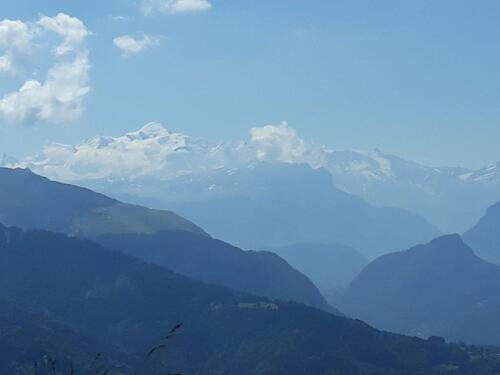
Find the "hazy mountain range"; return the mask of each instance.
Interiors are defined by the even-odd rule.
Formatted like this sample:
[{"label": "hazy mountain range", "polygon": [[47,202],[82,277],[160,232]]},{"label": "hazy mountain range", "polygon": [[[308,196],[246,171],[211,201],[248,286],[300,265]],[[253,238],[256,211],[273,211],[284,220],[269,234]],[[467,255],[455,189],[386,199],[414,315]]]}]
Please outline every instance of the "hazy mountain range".
[{"label": "hazy mountain range", "polygon": [[[260,249],[304,242],[340,243],[353,247],[370,258],[432,239],[440,233],[437,228],[423,218],[402,209],[372,206],[362,199],[337,189],[332,185],[331,177],[325,169],[313,169],[306,164],[256,162],[234,171],[216,171],[202,178],[202,182],[189,176],[178,178],[165,184],[157,191],[163,198],[162,203],[154,206],[167,207],[197,223],[215,237],[221,238],[246,249]],[[207,194],[206,183],[213,187]]]},{"label": "hazy mountain range", "polygon": [[429,167],[378,151],[366,152],[351,150],[332,150],[325,146],[311,145],[300,138],[292,128],[285,124],[252,129],[250,141],[216,143],[169,131],[161,125],[152,123],[139,130],[120,137],[96,137],[77,145],[48,144],[40,154],[17,162],[12,158],[5,156],[0,160],[4,165],[28,167],[38,173],[60,181],[77,183],[118,197],[129,196],[139,198],[158,198],[162,201],[166,197],[158,194],[159,185],[164,187],[179,178],[192,178],[198,182],[197,189],[208,195],[217,193],[218,189],[225,188],[212,184],[211,175],[215,172],[231,173],[256,161],[287,163],[305,163],[316,169],[321,167],[328,170],[336,187],[365,199],[373,205],[403,208],[427,218],[445,232],[462,232],[470,228],[484,213],[486,207],[500,200],[500,164],[496,163],[478,170],[445,167],[441,168]]},{"label": "hazy mountain range", "polygon": [[[0,225],[0,302],[0,324],[5,350],[0,352],[0,369],[8,375],[33,367],[33,359],[57,355],[58,365],[67,369],[72,365],[86,373],[91,373],[89,351],[103,353],[102,359],[112,371],[131,375],[154,344],[161,349],[168,330],[180,321],[185,326],[163,355],[146,362],[150,371],[181,371],[194,374],[236,373],[241,374],[312,374],[325,373],[416,375],[448,373],[454,375],[495,374],[500,366],[496,350],[449,343],[434,335],[477,343],[498,344],[497,319],[500,303],[497,292],[500,282],[500,267],[482,261],[456,236],[446,236],[404,252],[382,256],[364,268],[337,302],[349,313],[381,328],[424,337],[419,339],[379,331],[358,320],[347,319],[326,303],[313,283],[279,256],[266,252],[244,251],[213,238],[201,227],[170,211],[155,210],[123,203],[83,188],[51,181],[27,170],[2,168],[0,174],[0,222],[35,230],[23,230]],[[439,232],[423,219],[402,209],[378,208],[334,187],[327,172],[304,164],[257,162],[223,177],[238,182],[236,191],[257,194],[245,206],[270,218],[268,225],[281,221],[288,226],[299,233],[305,228],[323,240],[322,232],[353,241],[362,249],[370,242],[390,244],[421,242]],[[276,249],[276,253],[292,253],[325,262],[339,262],[330,269],[349,265],[351,255],[335,257],[336,246],[355,254],[355,250],[340,245],[321,247],[312,244]],[[228,216],[241,224],[232,205],[211,205],[213,218]],[[306,261],[296,267],[312,274],[318,283],[327,270],[309,267]],[[354,275],[355,271],[337,277],[344,282]],[[279,207],[274,213],[258,202]],[[200,196],[199,205],[208,203]]]},{"label": "hazy mountain range", "polygon": [[[364,1],[80,0],[0,0],[0,375],[500,375],[500,171],[499,80],[500,1]],[[298,130],[278,118],[288,118]]]},{"label": "hazy mountain range", "polygon": [[[84,238],[104,241],[116,249],[122,250],[202,281],[214,283],[238,290],[278,299],[298,301],[330,311],[334,311],[325,301],[316,287],[307,277],[294,269],[276,255],[266,252],[246,252],[220,241],[214,240],[199,227],[185,219],[168,211],[154,210],[122,203],[87,189],[51,181],[26,170],[0,168],[0,223],[27,229],[43,229],[67,234]],[[134,243],[138,247],[134,251]]]},{"label": "hazy mountain range", "polygon": [[[259,136],[255,144],[221,145],[210,148],[207,143],[178,134],[173,134],[157,124],[149,124],[141,130],[119,138],[97,138],[74,148],[67,146],[51,145],[45,156],[56,155],[63,157],[64,165],[52,164],[46,160],[33,160],[28,163],[31,168],[46,175],[53,175],[60,180],[80,179],[79,183],[133,202],[173,210],[201,226],[212,235],[246,249],[257,249],[303,242],[339,243],[354,247],[370,258],[429,240],[439,234],[439,230],[421,217],[398,208],[374,207],[360,198],[337,189],[332,183],[332,178],[325,168],[313,168],[310,163],[301,163],[295,153],[299,149],[304,158],[318,158],[317,153],[309,153],[300,141],[289,141],[286,148],[279,154]],[[285,158],[295,157],[296,162],[276,162]],[[236,163],[229,168],[227,160]],[[129,177],[118,176],[121,171]],[[291,131],[286,126],[280,131]],[[81,176],[74,174],[82,170]]]},{"label": "hazy mountain range", "polygon": [[439,335],[454,341],[462,340],[467,342],[500,345],[500,267],[489,263],[475,255],[472,249],[466,245],[458,235],[448,235],[436,239],[425,245],[419,245],[407,250],[383,256],[369,264],[354,280],[337,303],[347,314],[361,319],[381,329],[424,337]]},{"label": "hazy mountain range", "polygon": [[462,232],[468,229],[483,215],[486,208],[492,204],[500,200],[500,162],[478,170],[472,170],[465,168],[437,168],[426,166],[391,155],[384,154],[377,150],[369,153],[350,151],[343,151],[333,152],[329,155],[327,167],[333,177],[334,184],[344,190],[364,198],[372,204],[384,206],[400,207],[423,216],[446,232]]},{"label": "hazy mountain range", "polygon": [[[451,375],[494,374],[499,363],[496,354],[460,345],[450,345],[438,338],[423,340],[378,331],[361,322],[337,316],[298,304],[272,301],[197,282],[116,251],[110,251],[90,242],[42,231],[24,231],[0,226],[0,294],[2,301],[0,312],[0,327],[2,331],[0,366],[3,375],[16,375],[23,371],[35,371],[33,363],[49,364],[49,373],[59,371],[71,373],[70,366],[85,374],[105,372],[131,374],[138,368],[150,373],[225,374],[348,374],[371,375],[382,374],[405,375],[442,374],[444,370]],[[168,332],[179,323],[184,323],[173,339],[168,339]],[[98,367],[93,365],[92,357],[99,359]],[[13,315],[18,309],[22,313]]]}]

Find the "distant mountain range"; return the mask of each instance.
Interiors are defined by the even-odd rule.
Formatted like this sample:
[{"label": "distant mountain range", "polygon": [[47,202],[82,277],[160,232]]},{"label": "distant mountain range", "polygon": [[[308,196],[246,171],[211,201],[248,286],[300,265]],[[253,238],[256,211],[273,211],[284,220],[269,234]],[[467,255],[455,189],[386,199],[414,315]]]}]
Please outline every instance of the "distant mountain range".
[{"label": "distant mountain range", "polygon": [[404,208],[427,218],[445,232],[462,232],[471,227],[483,213],[487,207],[500,199],[500,162],[476,171],[465,168],[439,168],[429,167],[394,156],[385,154],[377,150],[369,153],[354,151],[333,151],[327,156],[326,168],[332,174],[334,183],[339,188],[364,198],[369,202],[376,205],[398,207]]},{"label": "distant mountain range", "polygon": [[210,237],[202,229],[191,222],[169,211],[155,210],[123,203],[87,189],[51,181],[26,170],[0,168],[0,223],[27,229],[43,229],[89,239],[99,238],[115,248],[131,253],[140,258],[155,262],[168,268],[200,280],[263,296],[285,300],[295,300],[330,311],[334,311],[325,301],[318,290],[308,278],[294,269],[276,255],[264,252],[246,252]]},{"label": "distant mountain range", "polygon": [[[252,130],[252,139],[248,141],[216,143],[169,131],[159,124],[151,123],[138,130],[119,137],[96,137],[77,145],[48,144],[38,156],[26,158],[18,162],[7,156],[0,158],[0,165],[28,167],[37,173],[59,181],[76,183],[117,197],[154,198],[160,185],[164,186],[178,178],[191,178],[201,183],[206,194],[215,193],[218,187],[210,184],[207,175],[224,170],[229,173],[256,161],[308,164],[313,168],[325,168],[331,174],[335,187],[363,198],[372,205],[396,207],[405,209],[427,218],[445,232],[463,232],[472,226],[483,214],[486,208],[500,200],[500,162],[477,170],[464,168],[430,167],[378,151],[366,152],[351,150],[333,150],[308,144],[298,137],[294,130],[285,124],[275,127],[270,126]],[[263,129],[271,136],[261,135]]]},{"label": "distant mountain range", "polygon": [[[259,162],[250,162],[241,167],[229,169],[221,168],[193,174],[182,175],[172,179],[164,180],[153,177],[143,177],[129,180],[111,181],[99,180],[96,184],[100,191],[107,191],[114,196],[152,207],[168,208],[197,223],[212,235],[246,249],[260,249],[304,242],[339,243],[354,247],[368,257],[373,257],[429,240],[441,232],[421,217],[397,208],[374,207],[357,197],[337,189],[332,184],[331,177],[325,169],[314,169],[307,164]],[[167,132],[162,128],[151,126],[126,138],[131,142],[150,142],[153,134]],[[156,143],[167,142],[170,152],[179,152],[179,144],[184,146],[186,139],[167,133],[162,136],[153,137]],[[107,149],[111,143],[114,148],[127,141],[120,139],[94,141],[89,144]],[[169,143],[176,141],[177,148]],[[225,148],[218,148],[216,154]],[[6,223],[18,225],[15,221]]]},{"label": "distant mountain range", "polygon": [[465,244],[458,235],[448,235],[436,239],[425,245],[419,245],[408,250],[382,256],[368,265],[354,280],[341,298],[337,300],[338,305],[346,314],[363,320],[381,329],[423,337],[439,335],[454,341],[462,340],[467,342],[500,345],[500,267],[486,262],[474,254],[473,250]]},{"label": "distant mountain range", "polygon": [[353,247],[370,258],[432,239],[440,233],[438,229],[421,217],[401,209],[373,207],[364,200],[335,188],[327,171],[323,169],[312,169],[308,164],[299,164],[256,162],[235,170],[222,170],[196,177],[186,176],[175,179],[158,187],[156,198],[160,200],[159,207],[168,207],[199,224],[213,236],[224,239],[245,249],[260,249],[304,242],[340,243]]},{"label": "distant mountain range", "polygon": [[[197,282],[116,251],[110,251],[90,242],[42,231],[26,231],[0,226],[0,297],[0,326],[2,333],[0,344],[0,367],[3,375],[17,375],[21,372],[33,373],[34,359],[56,368],[48,373],[71,373],[70,365],[88,375],[94,357],[100,361],[100,370],[113,375],[120,373],[130,375],[139,367],[146,373],[226,374],[255,375],[273,374],[280,375],[355,374],[429,375],[446,373],[452,375],[493,375],[500,364],[497,353],[469,347],[447,344],[441,339],[421,340],[378,331],[359,321],[336,316],[298,304],[272,301]],[[179,323],[184,323],[172,339],[167,339],[169,330]],[[22,313],[13,315],[20,308]]]},{"label": "distant mountain range", "polygon": [[464,234],[464,240],[476,251],[478,255],[490,262],[500,265],[500,203],[498,203],[489,207],[484,217],[482,217],[476,225]]}]

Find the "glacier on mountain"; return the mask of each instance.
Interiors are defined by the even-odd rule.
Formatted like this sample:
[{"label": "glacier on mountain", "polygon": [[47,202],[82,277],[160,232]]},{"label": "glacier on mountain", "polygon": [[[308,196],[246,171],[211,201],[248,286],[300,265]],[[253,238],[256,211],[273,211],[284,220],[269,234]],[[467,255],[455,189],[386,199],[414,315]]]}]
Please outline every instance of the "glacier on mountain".
[{"label": "glacier on mountain", "polygon": [[375,205],[404,208],[426,217],[445,231],[462,231],[473,225],[487,207],[500,199],[500,162],[475,171],[458,167],[430,167],[376,150],[369,152],[354,150],[333,150],[325,146],[311,144],[300,138],[296,131],[286,123],[251,129],[249,140],[218,143],[170,131],[159,123],[148,123],[140,129],[118,137],[98,136],[76,145],[48,143],[38,155],[18,160],[4,156],[0,160],[0,165],[15,167],[29,168],[37,173],[59,181],[76,183],[109,193],[118,192],[124,196],[130,195],[148,197],[165,183],[188,176],[204,185],[206,191],[213,194],[227,188],[210,182],[210,174],[224,169],[229,175],[242,168],[250,168],[253,162],[308,164],[314,169],[324,168],[331,174],[334,185],[347,192],[360,196]]}]

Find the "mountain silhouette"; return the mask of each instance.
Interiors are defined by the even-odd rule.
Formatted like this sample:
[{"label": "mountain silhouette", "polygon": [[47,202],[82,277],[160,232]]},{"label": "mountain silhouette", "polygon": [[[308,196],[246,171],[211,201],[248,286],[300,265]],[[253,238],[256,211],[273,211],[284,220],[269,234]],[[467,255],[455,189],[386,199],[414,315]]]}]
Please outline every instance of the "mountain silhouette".
[{"label": "mountain silhouette", "polygon": [[498,291],[500,287],[500,267],[489,263],[476,256],[471,248],[466,245],[458,235],[447,235],[436,239],[427,244],[416,246],[408,250],[382,256],[371,263],[355,278],[343,296],[337,302],[346,314],[362,319],[380,329],[424,337],[439,335],[455,341],[462,340],[467,342],[500,345],[500,295]]},{"label": "mountain silhouette", "polygon": [[[145,364],[151,373],[167,372],[194,374],[236,374],[247,375],[272,374],[311,375],[332,373],[370,375],[382,374],[405,375],[441,374],[445,367],[449,374],[493,374],[495,355],[490,360],[478,361],[472,348],[446,344],[442,339],[422,340],[378,331],[359,321],[337,316],[299,304],[273,301],[198,282],[116,251],[109,251],[94,243],[43,231],[25,231],[1,226],[0,231],[0,294],[3,300],[2,309],[15,310],[17,306],[43,316],[39,322],[46,324],[42,330],[30,329],[32,345],[26,344],[26,334],[12,335],[24,321],[21,315],[17,321],[9,314],[0,314],[1,346],[24,349],[0,351],[0,361],[3,375],[17,375],[19,368],[30,368],[32,362],[25,359],[47,348],[55,350],[65,347],[64,354],[80,353],[88,347],[83,344],[78,351],[78,338],[84,340],[124,374],[132,374],[148,352],[153,358]],[[170,330],[180,322],[184,324],[175,339],[166,343],[164,349],[152,354]],[[63,326],[73,333],[66,338]],[[58,359],[60,352],[50,353]],[[86,360],[84,355],[76,360]]]}]

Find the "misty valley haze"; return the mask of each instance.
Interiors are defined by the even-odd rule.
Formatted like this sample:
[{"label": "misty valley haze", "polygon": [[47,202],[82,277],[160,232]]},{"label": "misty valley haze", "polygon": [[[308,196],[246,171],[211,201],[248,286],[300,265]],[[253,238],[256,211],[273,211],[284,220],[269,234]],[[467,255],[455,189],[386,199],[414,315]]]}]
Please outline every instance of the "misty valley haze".
[{"label": "misty valley haze", "polygon": [[19,0],[0,2],[0,375],[499,375],[500,371],[500,121],[498,91],[500,86],[499,5],[495,2],[351,1],[136,0],[104,1]]}]

